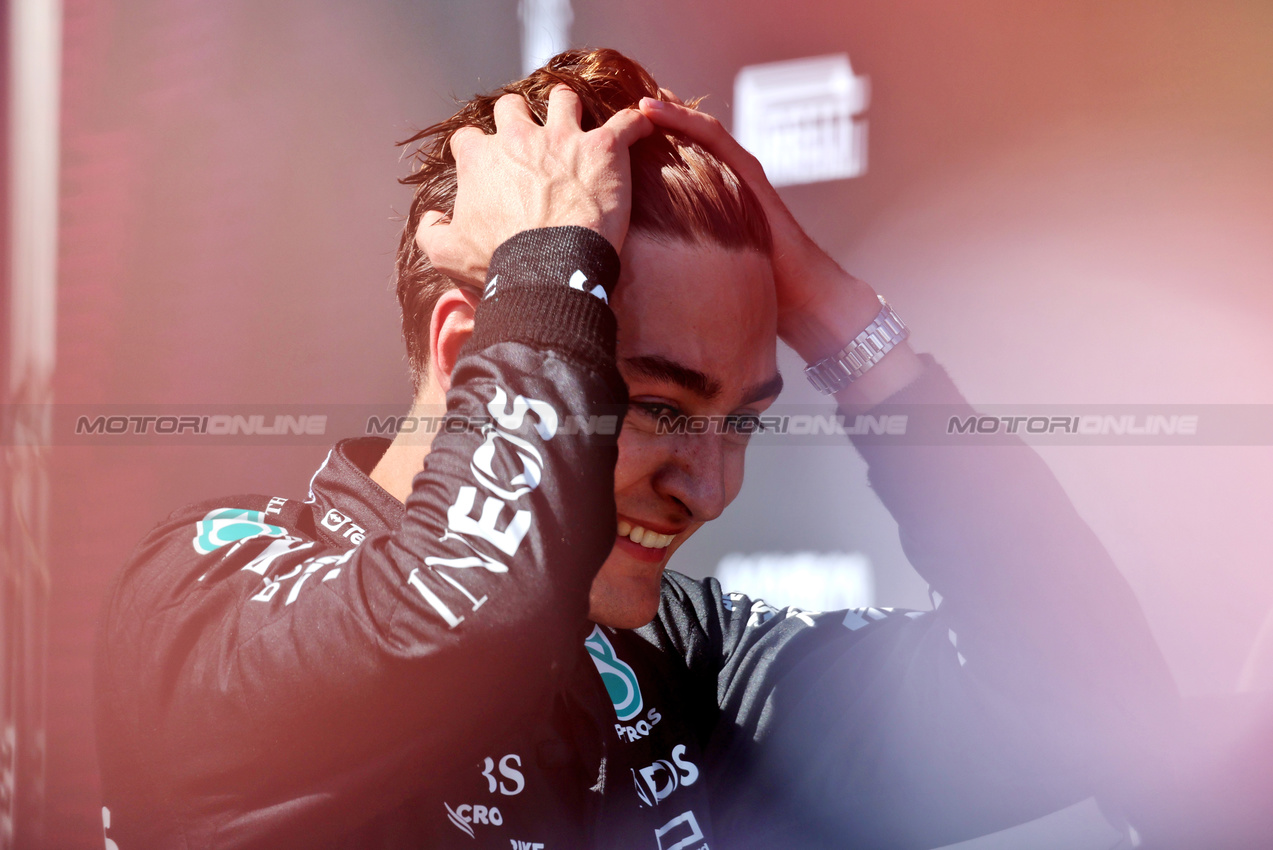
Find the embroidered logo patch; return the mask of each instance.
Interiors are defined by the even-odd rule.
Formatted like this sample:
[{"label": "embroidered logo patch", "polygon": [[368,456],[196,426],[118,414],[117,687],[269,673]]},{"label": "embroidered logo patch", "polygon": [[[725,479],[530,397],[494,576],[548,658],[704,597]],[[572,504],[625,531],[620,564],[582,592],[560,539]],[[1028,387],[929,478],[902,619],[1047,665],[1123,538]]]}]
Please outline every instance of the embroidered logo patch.
[{"label": "embroidered logo patch", "polygon": [[281,537],[287,534],[283,528],[265,523],[263,512],[245,509],[222,508],[211,511],[195,524],[195,535],[192,541],[194,549],[200,554],[207,554],[227,544],[257,536]]},{"label": "embroidered logo patch", "polygon": [[643,701],[637,677],[630,666],[616,657],[613,646],[599,627],[594,626],[594,630],[585,641],[585,646],[604,683],[619,720],[626,721],[635,717],[642,711]]}]

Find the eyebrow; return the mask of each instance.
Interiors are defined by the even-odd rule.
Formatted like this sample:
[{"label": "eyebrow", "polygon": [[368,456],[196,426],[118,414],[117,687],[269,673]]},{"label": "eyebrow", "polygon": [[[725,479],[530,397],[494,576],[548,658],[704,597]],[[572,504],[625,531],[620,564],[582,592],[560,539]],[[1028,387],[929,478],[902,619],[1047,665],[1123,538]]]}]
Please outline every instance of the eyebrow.
[{"label": "eyebrow", "polygon": [[748,388],[745,392],[742,403],[749,404],[764,399],[778,396],[785,385],[781,374],[776,372],[772,377],[761,383]]},{"label": "eyebrow", "polygon": [[[707,400],[715,399],[722,391],[721,381],[705,373],[661,356],[648,355],[625,358],[624,363],[633,371],[647,378],[677,385]],[[783,386],[783,378],[776,372],[772,377],[761,383],[747,388],[744,392],[742,403],[746,404],[778,395]]]}]

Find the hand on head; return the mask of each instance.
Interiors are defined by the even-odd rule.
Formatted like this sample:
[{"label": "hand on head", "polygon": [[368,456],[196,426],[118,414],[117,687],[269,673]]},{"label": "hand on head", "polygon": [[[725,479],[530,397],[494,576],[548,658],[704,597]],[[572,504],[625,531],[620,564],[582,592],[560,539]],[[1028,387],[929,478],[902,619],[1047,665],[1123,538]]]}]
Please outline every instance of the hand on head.
[{"label": "hand on head", "polygon": [[880,308],[876,294],[869,285],[847,273],[805,233],[767,178],[759,160],[734,139],[717,118],[681,104],[671,92],[659,90],[663,99],[642,98],[638,107],[657,127],[681,134],[709,151],[732,169],[748,185],[764,209],[773,237],[772,264],[776,289],[779,335],[810,363],[836,350],[872,320]]},{"label": "hand on head", "polygon": [[490,256],[500,244],[520,231],[543,227],[576,225],[596,230],[620,251],[628,230],[632,194],[629,146],[652,131],[652,122],[636,109],[620,110],[596,130],[582,131],[580,98],[568,87],[561,84],[549,96],[547,120],[543,125],[536,123],[523,96],[509,93],[497,101],[493,111],[497,131],[489,136],[476,127],[464,127],[452,134],[449,144],[456,163],[457,191],[453,214],[448,219],[441,211],[426,211],[416,234],[416,243],[438,270],[456,280],[483,284]]}]

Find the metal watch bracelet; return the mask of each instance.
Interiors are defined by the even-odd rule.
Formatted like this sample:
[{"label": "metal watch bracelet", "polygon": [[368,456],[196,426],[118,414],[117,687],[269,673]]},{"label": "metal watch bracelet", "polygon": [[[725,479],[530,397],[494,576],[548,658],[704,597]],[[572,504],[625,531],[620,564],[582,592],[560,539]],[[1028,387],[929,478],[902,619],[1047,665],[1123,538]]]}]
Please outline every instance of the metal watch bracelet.
[{"label": "metal watch bracelet", "polygon": [[909,330],[882,296],[878,296],[881,304],[881,311],[870,324],[841,350],[807,367],[805,373],[809,380],[819,392],[830,395],[840,392],[882,359],[889,351],[908,338]]}]

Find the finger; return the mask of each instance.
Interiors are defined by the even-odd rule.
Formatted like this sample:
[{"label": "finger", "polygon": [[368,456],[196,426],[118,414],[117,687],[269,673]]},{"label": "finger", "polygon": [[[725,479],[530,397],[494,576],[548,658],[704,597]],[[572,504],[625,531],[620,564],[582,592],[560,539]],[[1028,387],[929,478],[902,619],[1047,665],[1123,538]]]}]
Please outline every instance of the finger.
[{"label": "finger", "polygon": [[583,109],[582,103],[578,95],[567,85],[559,84],[549,94],[547,118],[545,124],[550,127],[580,128],[582,119]]},{"label": "finger", "polygon": [[661,87],[659,89],[659,99],[679,105],[683,104],[683,102],[672,90]]},{"label": "finger", "polygon": [[657,126],[678,132],[699,144],[728,165],[750,182],[765,180],[764,172],[757,159],[738,143],[717,119],[706,113],[671,102],[645,97],[638,104],[641,111]]},{"label": "finger", "polygon": [[443,247],[449,237],[449,220],[445,213],[435,210],[429,210],[422,214],[415,236],[415,243],[425,255],[436,265],[437,256],[444,252]]},{"label": "finger", "polygon": [[638,110],[629,108],[621,110],[613,115],[603,126],[614,134],[618,142],[625,147],[630,147],[636,141],[649,135],[655,128],[653,122]]},{"label": "finger", "polygon": [[531,115],[528,104],[522,94],[510,93],[499,98],[495,103],[493,109],[493,115],[497,131],[517,122],[535,123]]},{"label": "finger", "polygon": [[765,167],[725,129],[724,125],[706,112],[653,98],[642,98],[638,104],[640,111],[662,129],[675,131],[707,149],[709,153],[735,171],[751,188],[770,211],[770,220],[781,210],[789,216],[765,173]]},{"label": "finger", "polygon": [[647,97],[643,97],[637,107],[657,125],[676,131],[705,146],[722,144],[724,137],[733,141],[719,121],[710,115],[674,102]]},{"label": "finger", "polygon": [[453,132],[447,143],[453,159],[458,161],[475,141],[486,135],[479,127],[469,125],[460,128]]}]

